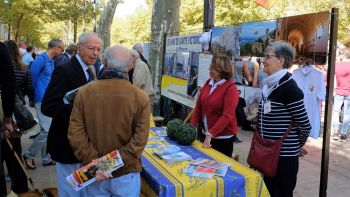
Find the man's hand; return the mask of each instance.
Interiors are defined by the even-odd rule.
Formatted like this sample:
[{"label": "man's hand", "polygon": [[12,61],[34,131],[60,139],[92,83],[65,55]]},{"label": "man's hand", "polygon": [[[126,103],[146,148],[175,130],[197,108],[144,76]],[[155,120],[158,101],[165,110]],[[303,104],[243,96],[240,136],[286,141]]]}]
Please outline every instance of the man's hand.
[{"label": "man's hand", "polygon": [[100,181],[112,178],[114,177],[110,174],[112,173],[104,174],[101,170],[97,170],[99,171],[96,171],[96,176],[95,174],[96,181]]},{"label": "man's hand", "polygon": [[35,107],[34,101],[32,100],[29,101],[29,106],[31,107]]},{"label": "man's hand", "polygon": [[202,145],[202,148],[211,148],[211,136],[207,135],[206,135],[205,139]]}]

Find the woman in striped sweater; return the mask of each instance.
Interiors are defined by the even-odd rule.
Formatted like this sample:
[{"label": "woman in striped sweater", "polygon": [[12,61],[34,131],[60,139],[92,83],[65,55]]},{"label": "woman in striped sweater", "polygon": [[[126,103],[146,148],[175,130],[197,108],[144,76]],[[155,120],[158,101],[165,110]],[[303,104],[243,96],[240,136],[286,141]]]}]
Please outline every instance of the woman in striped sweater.
[{"label": "woman in striped sweater", "polygon": [[304,145],[309,135],[311,128],[306,111],[304,107],[303,99],[304,95],[290,75],[287,70],[292,64],[295,53],[295,49],[287,43],[279,41],[269,44],[265,51],[265,58],[263,59],[264,67],[264,72],[269,76],[262,81],[263,87],[263,97],[259,105],[258,120],[258,131],[261,137],[265,139],[274,140],[280,139],[293,122],[293,126],[289,135],[284,139],[280,153],[280,157],[276,176],[271,178],[266,176],[264,179],[265,183],[272,197],[292,197],[294,188],[296,184],[299,165],[299,156],[301,147]]}]

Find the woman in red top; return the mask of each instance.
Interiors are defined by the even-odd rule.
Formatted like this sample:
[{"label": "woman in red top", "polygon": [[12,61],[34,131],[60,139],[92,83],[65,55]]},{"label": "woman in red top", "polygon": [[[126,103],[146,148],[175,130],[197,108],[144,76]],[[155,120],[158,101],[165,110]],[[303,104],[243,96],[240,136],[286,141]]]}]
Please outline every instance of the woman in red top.
[{"label": "woman in red top", "polygon": [[237,123],[235,113],[236,107],[238,103],[239,95],[237,88],[233,81],[231,79],[233,71],[233,67],[228,57],[224,56],[214,56],[209,69],[210,73],[210,77],[204,85],[197,100],[191,123],[195,126],[199,125],[204,135],[201,140],[203,143],[202,148],[213,148],[222,153],[230,157],[232,157],[234,136],[238,131]]}]

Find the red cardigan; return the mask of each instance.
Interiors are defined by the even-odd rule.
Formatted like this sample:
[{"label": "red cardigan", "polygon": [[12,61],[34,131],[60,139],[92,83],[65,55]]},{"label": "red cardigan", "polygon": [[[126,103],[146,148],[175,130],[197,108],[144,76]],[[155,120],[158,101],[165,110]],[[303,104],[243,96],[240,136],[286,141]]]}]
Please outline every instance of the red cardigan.
[{"label": "red cardigan", "polygon": [[201,120],[203,123],[204,114],[206,114],[209,133],[214,137],[223,136],[233,135],[238,132],[238,128],[235,113],[239,98],[239,94],[235,85],[232,80],[227,80],[222,84],[217,86],[217,87],[209,96],[211,85],[209,84],[210,78],[205,84],[201,91],[196,103],[191,122],[193,126],[197,127],[198,121],[198,115],[201,114]]}]

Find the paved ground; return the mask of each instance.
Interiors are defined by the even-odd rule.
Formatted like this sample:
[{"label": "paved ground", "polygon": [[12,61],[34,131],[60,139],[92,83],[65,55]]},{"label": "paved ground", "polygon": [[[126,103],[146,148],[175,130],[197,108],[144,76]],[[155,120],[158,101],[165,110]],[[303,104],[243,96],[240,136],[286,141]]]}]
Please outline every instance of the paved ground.
[{"label": "paved ground", "polygon": [[[331,140],[328,183],[328,196],[333,197],[349,196],[350,190],[350,140],[342,142]],[[313,197],[319,196],[319,186],[321,162],[322,142],[322,137],[317,140],[308,140],[306,147],[308,154],[300,159],[300,166],[297,185],[294,194],[297,197]],[[37,170],[28,170],[30,175],[35,182],[35,186],[40,189],[50,187],[55,187],[56,185],[55,167],[53,166],[46,167],[42,166],[39,154],[36,158]],[[236,153],[239,153],[241,162],[246,164],[246,160],[250,145],[252,134],[252,132],[242,131],[238,135],[239,139],[243,141],[242,143],[235,144],[234,149]],[[29,139],[29,136],[35,133],[37,128],[33,128],[35,129],[22,137],[22,145],[24,151],[29,146],[32,140]]]}]

